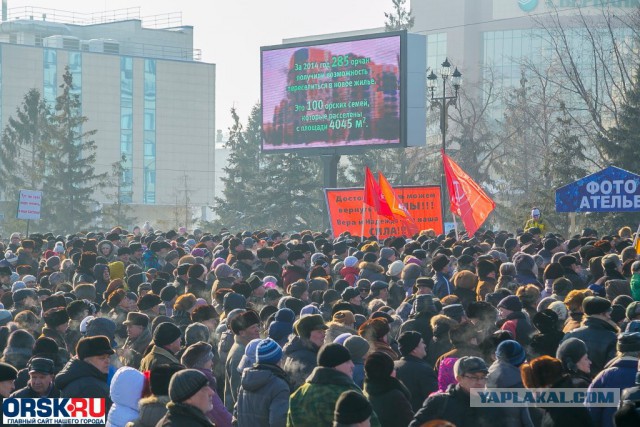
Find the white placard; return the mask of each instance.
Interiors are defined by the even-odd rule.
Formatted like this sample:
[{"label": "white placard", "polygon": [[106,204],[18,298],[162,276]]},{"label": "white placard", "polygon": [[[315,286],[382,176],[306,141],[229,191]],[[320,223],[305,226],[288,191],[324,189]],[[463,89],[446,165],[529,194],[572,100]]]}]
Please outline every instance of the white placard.
[{"label": "white placard", "polygon": [[17,214],[17,219],[35,220],[39,220],[40,218],[42,199],[42,191],[30,190],[20,190],[19,198],[19,202]]}]

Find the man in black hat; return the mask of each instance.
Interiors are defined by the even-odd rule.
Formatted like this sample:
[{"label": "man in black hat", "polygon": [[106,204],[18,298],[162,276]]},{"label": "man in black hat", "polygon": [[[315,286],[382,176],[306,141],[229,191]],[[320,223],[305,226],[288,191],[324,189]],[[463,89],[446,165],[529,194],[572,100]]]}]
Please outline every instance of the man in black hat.
[{"label": "man in black hat", "polygon": [[294,330],[295,334],[284,347],[285,357],[284,369],[287,373],[293,390],[302,385],[308,376],[316,366],[317,360],[317,354],[324,343],[325,338],[328,327],[325,323],[323,317],[318,314],[304,316],[294,323]]},{"label": "man in black hat", "polygon": [[284,287],[287,292],[290,285],[295,282],[301,279],[305,280],[308,273],[305,267],[305,258],[303,253],[297,250],[292,250],[287,257],[287,264],[284,266],[282,276]]},{"label": "man in black hat", "polygon": [[43,316],[45,322],[45,326],[42,330],[41,337],[48,337],[54,339],[59,348],[68,351],[67,344],[65,340],[65,334],[68,328],[69,317],[65,308],[63,307],[55,307],[57,308],[52,308],[46,311]]},{"label": "man in black hat", "polygon": [[166,427],[212,427],[215,425],[204,415],[212,409],[212,398],[214,394],[213,390],[209,387],[209,383],[207,377],[199,371],[194,369],[185,369],[174,374],[169,384],[169,396],[171,400],[167,405],[167,414],[156,425]]},{"label": "man in black hat", "polygon": [[131,252],[129,258],[129,262],[136,265],[142,269],[144,268],[144,264],[142,258],[144,250],[141,243],[137,242],[132,242],[128,245]]},{"label": "man in black hat", "polygon": [[14,392],[10,397],[23,398],[58,398],[60,394],[59,390],[53,385],[54,375],[54,362],[50,359],[38,357],[32,358],[28,365],[29,381],[26,387]]},{"label": "man in black hat", "polygon": [[438,389],[437,377],[433,367],[425,361],[426,353],[426,344],[420,333],[413,331],[409,331],[401,334],[398,339],[399,349],[402,357],[394,363],[396,370],[396,378],[403,383],[411,393],[411,404],[414,411],[418,411],[421,407],[423,402],[430,394]]},{"label": "man in black hat", "polygon": [[163,364],[173,365],[181,364],[175,355],[180,351],[181,345],[181,332],[177,325],[170,322],[162,322],[154,329],[152,342],[153,347],[149,353],[144,356],[140,363],[140,371],[144,372],[153,368],[158,365]]},{"label": "man in black hat", "polygon": [[12,298],[13,296],[14,307],[10,311],[15,319],[15,315],[24,310],[28,310],[32,311],[36,314],[40,314],[37,309],[38,302],[38,298],[36,290],[29,288],[24,288],[13,292]]},{"label": "man in black hat", "polygon": [[450,282],[451,274],[451,269],[450,260],[448,256],[444,254],[437,254],[432,261],[432,268],[435,273],[433,277],[435,285],[433,289],[433,293],[437,298],[441,299],[448,295],[452,294],[454,290],[454,285]]},{"label": "man in black hat", "polygon": [[123,324],[127,327],[127,338],[120,353],[120,359],[125,366],[129,366],[138,369],[142,359],[142,355],[152,339],[150,331],[148,327],[149,323],[149,317],[143,313],[133,312],[129,312],[126,320]]},{"label": "man in black hat", "polygon": [[581,324],[582,326],[566,334],[562,340],[563,342],[572,337],[582,340],[587,346],[588,352],[588,356],[592,363],[591,368],[591,375],[594,376],[600,372],[610,360],[614,358],[616,354],[616,348],[618,327],[611,320],[611,302],[605,298],[593,296],[590,296],[583,299],[582,306],[585,317]]},{"label": "man in black hat", "polygon": [[238,366],[245,352],[245,348],[250,341],[259,337],[260,329],[260,319],[258,314],[254,311],[249,310],[237,316],[229,323],[234,336],[234,343],[229,351],[225,365],[224,404],[228,411],[232,413],[238,394],[242,372],[238,372]]},{"label": "man in black hat", "polygon": [[107,381],[110,363],[110,356],[115,353],[107,336],[93,336],[81,338],[76,347],[76,354],[55,377],[55,387],[60,390],[60,398],[104,398],[107,413],[112,403],[110,397]]},{"label": "man in black hat", "polygon": [[136,304],[137,307],[140,312],[145,314],[149,319],[151,321],[160,314],[160,304],[162,304],[162,300],[160,296],[152,293],[147,293],[139,298]]},{"label": "man in black hat", "polygon": [[8,398],[15,388],[15,381],[17,377],[18,372],[15,367],[9,364],[0,361],[0,398]]},{"label": "man in black hat", "polygon": [[371,425],[370,421],[373,409],[369,401],[361,393],[351,390],[342,393],[336,403],[334,415],[333,427],[367,427]]},{"label": "man in black hat", "polygon": [[387,282],[380,280],[376,280],[371,283],[370,291],[369,296],[365,299],[365,303],[369,303],[374,299],[379,299],[387,303],[389,295],[389,285]]}]

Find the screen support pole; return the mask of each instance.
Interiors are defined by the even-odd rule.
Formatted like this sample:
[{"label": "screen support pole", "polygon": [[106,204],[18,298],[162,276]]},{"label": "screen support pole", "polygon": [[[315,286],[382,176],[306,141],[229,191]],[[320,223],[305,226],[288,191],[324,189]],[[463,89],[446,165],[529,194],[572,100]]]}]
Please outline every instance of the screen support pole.
[{"label": "screen support pole", "polygon": [[[340,155],[336,154],[330,154],[326,155],[322,155],[323,169],[323,189],[332,188],[337,188],[338,163],[340,159]],[[330,225],[328,208],[325,203],[325,205],[323,208],[323,229],[328,229]]]}]

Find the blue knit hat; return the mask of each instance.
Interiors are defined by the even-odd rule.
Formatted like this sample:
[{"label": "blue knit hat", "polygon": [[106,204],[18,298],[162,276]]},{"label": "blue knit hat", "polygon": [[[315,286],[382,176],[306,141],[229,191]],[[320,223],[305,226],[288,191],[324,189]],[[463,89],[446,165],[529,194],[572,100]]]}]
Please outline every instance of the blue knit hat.
[{"label": "blue knit hat", "polygon": [[262,340],[258,343],[256,351],[256,363],[277,364],[282,358],[283,353],[282,349],[278,343],[268,337],[267,339]]},{"label": "blue knit hat", "polygon": [[256,350],[259,344],[262,340],[258,338],[250,341],[245,348],[245,353],[242,357],[240,362],[237,368],[238,372],[243,372],[247,368],[251,368],[256,362]]},{"label": "blue knit hat", "polygon": [[499,344],[496,350],[496,355],[497,359],[508,363],[512,365],[517,367],[521,365],[526,359],[526,354],[523,347],[517,341],[511,340],[505,340]]},{"label": "blue knit hat", "polygon": [[287,338],[293,331],[293,324],[288,322],[277,321],[273,321],[269,326],[268,331],[268,337],[274,339],[272,340],[281,341]]}]

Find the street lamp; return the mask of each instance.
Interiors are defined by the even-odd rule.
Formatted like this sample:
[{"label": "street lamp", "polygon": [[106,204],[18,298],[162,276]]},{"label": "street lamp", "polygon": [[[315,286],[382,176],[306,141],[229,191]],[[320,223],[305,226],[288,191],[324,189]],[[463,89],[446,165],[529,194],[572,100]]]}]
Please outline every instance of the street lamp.
[{"label": "street lamp", "polygon": [[[452,74],[451,72],[451,65],[447,58],[441,65],[439,74],[442,81],[442,96],[435,96],[435,91],[438,85],[438,77],[432,70],[427,77],[427,87],[431,95],[431,106],[440,108],[440,126],[442,138],[442,153],[445,154],[445,148],[448,112],[448,107],[457,105],[459,91],[462,85],[462,75],[456,66]],[[441,182],[441,186],[442,198],[441,203],[443,224],[445,220],[446,205],[447,199],[446,181],[444,169],[444,158],[443,160]],[[447,96],[447,82],[451,77],[451,85],[455,94]]]}]

